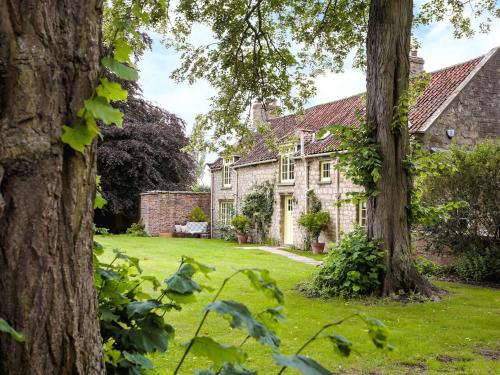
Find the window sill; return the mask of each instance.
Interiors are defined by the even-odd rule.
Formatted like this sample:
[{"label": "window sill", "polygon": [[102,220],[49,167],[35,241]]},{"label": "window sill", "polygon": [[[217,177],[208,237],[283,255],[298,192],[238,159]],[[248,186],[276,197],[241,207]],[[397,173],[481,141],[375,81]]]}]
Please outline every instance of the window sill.
[{"label": "window sill", "polygon": [[232,186],[225,186],[221,187],[221,190],[231,190],[232,188]]},{"label": "window sill", "polygon": [[332,182],[333,181],[329,180],[320,181],[322,180],[318,181],[318,184],[323,184],[321,185],[326,184],[332,184]]},{"label": "window sill", "polygon": [[295,184],[295,182],[293,181],[289,181],[291,182],[281,182],[276,185],[280,186],[294,186]]}]

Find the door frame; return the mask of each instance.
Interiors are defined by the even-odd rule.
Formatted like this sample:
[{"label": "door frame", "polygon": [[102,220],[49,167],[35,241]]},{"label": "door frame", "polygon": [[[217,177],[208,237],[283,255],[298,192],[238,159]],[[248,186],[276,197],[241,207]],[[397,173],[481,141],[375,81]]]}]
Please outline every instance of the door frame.
[{"label": "door frame", "polygon": [[[283,212],[283,224],[282,229],[283,229],[282,233],[283,245],[293,245],[294,234],[293,211],[293,195],[283,195],[283,206],[282,204]],[[289,205],[291,205],[291,210],[289,210]]]}]

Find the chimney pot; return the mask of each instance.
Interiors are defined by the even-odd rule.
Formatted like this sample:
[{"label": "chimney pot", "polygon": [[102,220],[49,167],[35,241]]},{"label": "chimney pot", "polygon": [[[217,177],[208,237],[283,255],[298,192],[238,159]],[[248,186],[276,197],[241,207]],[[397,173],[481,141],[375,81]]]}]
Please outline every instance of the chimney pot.
[{"label": "chimney pot", "polygon": [[277,100],[273,100],[265,105],[262,102],[258,101],[254,103],[252,108],[253,110],[253,121],[255,125],[259,122],[267,122],[272,119],[277,117],[275,111],[278,107]]},{"label": "chimney pot", "polygon": [[418,51],[416,50],[412,50],[410,54],[410,77],[417,75],[423,71],[424,71],[424,63],[425,63],[424,59],[418,56]]}]

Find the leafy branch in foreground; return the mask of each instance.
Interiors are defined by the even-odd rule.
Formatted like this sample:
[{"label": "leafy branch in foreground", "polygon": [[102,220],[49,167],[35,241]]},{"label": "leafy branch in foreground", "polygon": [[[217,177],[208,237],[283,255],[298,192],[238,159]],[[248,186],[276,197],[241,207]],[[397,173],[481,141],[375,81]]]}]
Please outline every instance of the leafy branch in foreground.
[{"label": "leafy branch in foreground", "polygon": [[25,336],[21,333],[17,331],[8,324],[4,319],[0,318],[0,332],[3,332],[8,334],[15,340],[19,342],[24,342],[25,340]]}]

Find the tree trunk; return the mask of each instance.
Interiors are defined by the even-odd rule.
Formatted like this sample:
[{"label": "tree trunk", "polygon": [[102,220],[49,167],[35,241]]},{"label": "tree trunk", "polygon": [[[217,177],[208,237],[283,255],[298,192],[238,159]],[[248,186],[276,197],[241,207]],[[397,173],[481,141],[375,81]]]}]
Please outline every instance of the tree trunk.
[{"label": "tree trunk", "polygon": [[0,316],[26,336],[26,342],[18,343],[0,332],[0,374],[103,374],[102,347],[97,316],[97,303],[93,283],[92,246],[92,220],[95,177],[95,145],[81,155],[60,143],[62,126],[73,122],[77,111],[92,93],[98,79],[101,38],[101,0],[0,0]]},{"label": "tree trunk", "polygon": [[413,265],[411,254],[410,229],[408,215],[410,181],[404,162],[409,152],[409,138],[407,126],[402,126],[399,132],[392,131],[392,121],[395,108],[401,95],[408,90],[409,72],[409,58],[413,3],[411,0],[372,0],[370,5],[367,44],[367,120],[379,145],[382,162],[380,173],[382,178],[376,184],[380,195],[368,199],[368,238],[382,238],[386,252],[386,269],[383,282],[382,294],[386,295],[401,290],[406,292],[416,291],[432,297],[439,290],[418,274]]}]

